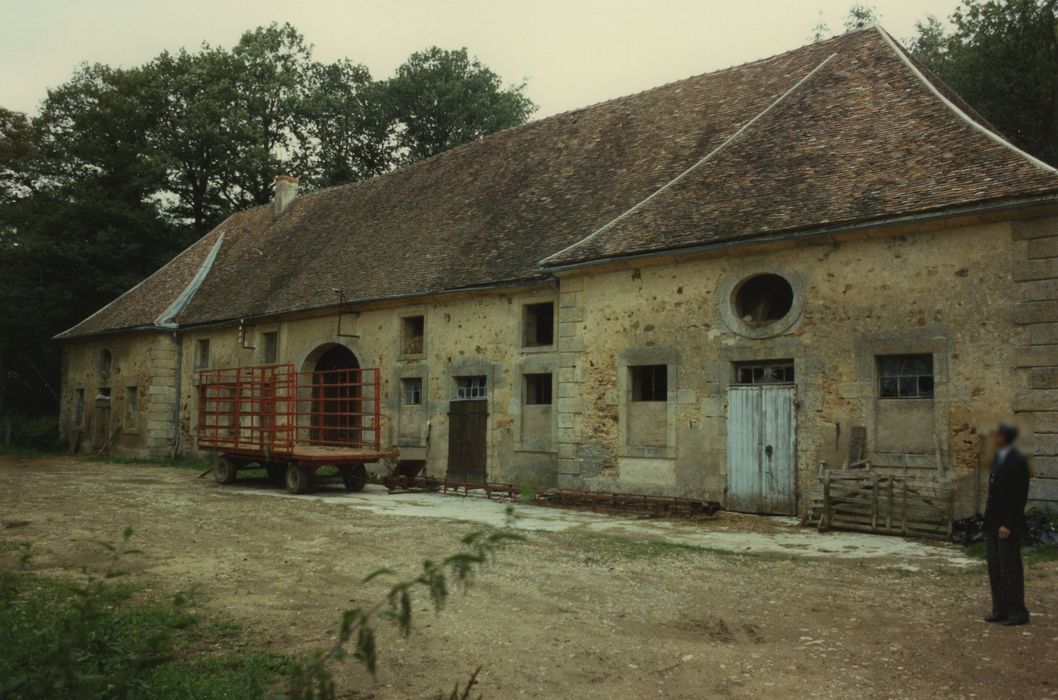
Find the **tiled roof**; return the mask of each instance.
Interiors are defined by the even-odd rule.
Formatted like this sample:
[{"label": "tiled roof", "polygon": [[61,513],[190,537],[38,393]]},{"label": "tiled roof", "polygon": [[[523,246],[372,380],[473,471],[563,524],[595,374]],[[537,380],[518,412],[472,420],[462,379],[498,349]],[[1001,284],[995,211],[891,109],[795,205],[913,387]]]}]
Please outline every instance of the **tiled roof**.
[{"label": "tiled roof", "polygon": [[1005,200],[1052,194],[1058,191],[1058,176],[1053,169],[1014,150],[974,113],[960,113],[951,93],[932,76],[927,75],[880,29],[853,34],[855,40],[836,45],[830,58],[729,141],[663,190],[633,207],[575,245],[548,258],[544,264],[553,267],[603,259],[755,239],[770,235],[840,226]]},{"label": "tiled roof", "polygon": [[[1058,192],[1058,174],[1037,165],[946,104],[955,97],[940,86],[942,99],[881,31],[872,29],[845,35],[764,60],[692,78],[501,132],[380,177],[300,196],[277,221],[269,205],[239,213],[153,277],[65,335],[74,337],[107,329],[149,325],[183,290],[220,232],[225,234],[214,262],[175,321],[186,325],[335,304],[339,288],[347,301],[417,295],[540,279],[550,267],[833,225]],[[142,299],[144,295],[166,297],[156,302]]]}]

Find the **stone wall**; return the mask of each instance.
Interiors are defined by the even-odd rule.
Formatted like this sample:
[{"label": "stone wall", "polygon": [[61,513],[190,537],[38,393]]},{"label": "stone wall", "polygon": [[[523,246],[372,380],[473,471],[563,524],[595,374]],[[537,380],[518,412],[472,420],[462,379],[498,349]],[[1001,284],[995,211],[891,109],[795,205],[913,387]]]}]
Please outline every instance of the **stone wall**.
[{"label": "stone wall", "polygon": [[96,453],[105,446],[110,453],[137,457],[162,457],[169,454],[172,446],[177,346],[170,333],[143,332],[111,335],[85,340],[67,342],[64,351],[62,399],[60,413],[60,430],[71,446],[84,453]]},{"label": "stone wall", "polygon": [[1032,431],[1026,441],[1028,450],[1034,453],[1034,478],[1030,497],[1052,507],[1058,507],[1058,218],[1047,218],[1014,223],[1014,234],[1017,244],[1013,275],[1017,281],[1017,304],[1014,310],[1014,317],[1021,331],[1010,342],[1019,345],[1015,357],[1023,389],[1017,396],[1016,408]]},{"label": "stone wall", "polygon": [[[726,484],[726,397],[738,362],[791,359],[795,368],[798,490],[802,495],[816,478],[820,462],[841,467],[854,426],[867,429],[866,457],[879,468],[936,472],[939,446],[941,465],[962,479],[959,511],[972,511],[974,495],[972,477],[979,458],[979,429],[1012,414],[1018,382],[1010,307],[1014,294],[1011,224],[986,223],[903,235],[866,235],[813,244],[731,251],[720,256],[647,261],[599,271],[568,272],[561,278],[559,380],[559,483],[571,487],[653,493],[724,500]],[[660,363],[668,365],[667,444],[638,439],[633,413],[641,406],[629,402],[629,366]],[[745,325],[731,309],[732,295],[743,280],[760,273],[781,273],[793,288],[792,310],[786,318],[763,329]],[[879,354],[933,354],[936,393],[932,400],[898,401],[879,399],[877,364]]]},{"label": "stone wall", "polygon": [[[361,366],[381,368],[382,443],[399,447],[402,459],[427,459],[429,474],[442,477],[447,470],[448,442],[448,403],[454,397],[456,376],[481,375],[488,377],[488,476],[489,480],[551,483],[554,479],[555,448],[553,418],[543,427],[539,407],[524,421],[522,374],[552,372],[558,368],[555,347],[523,347],[521,321],[524,304],[558,300],[553,284],[487,293],[418,304],[361,306],[341,316],[327,315],[310,318],[287,317],[245,325],[241,340],[237,324],[185,332],[180,401],[182,451],[195,453],[196,389],[195,349],[199,340],[209,339],[211,367],[253,366],[263,363],[261,335],[278,331],[278,362],[293,364],[297,370],[311,370],[321,351],[337,343],[351,349]],[[423,352],[406,353],[402,336],[403,318],[420,315],[425,318]],[[421,378],[424,398],[421,406],[401,406],[401,379]]]},{"label": "stone wall", "polygon": [[[492,480],[725,500],[727,396],[737,363],[777,360],[792,361],[795,376],[798,492],[803,495],[816,477],[821,461],[838,468],[846,459],[851,434],[866,431],[865,457],[879,468],[929,473],[941,467],[959,478],[960,512],[972,511],[984,492],[975,490],[973,476],[980,457],[980,429],[1019,410],[1036,427],[1025,443],[1037,451],[1036,498],[1054,498],[1058,481],[1058,317],[1053,312],[1058,292],[1058,220],[986,223],[902,233],[868,233],[809,243],[731,250],[721,255],[667,259],[563,273],[552,283],[406,303],[350,306],[346,314],[300,315],[181,331],[179,348],[168,332],[129,334],[67,343],[62,425],[84,451],[99,449],[92,423],[98,387],[111,388],[110,430],[125,411],[128,387],[138,387],[138,419],[114,438],[115,453],[159,457],[173,450],[195,453],[196,349],[200,340],[209,340],[211,368],[264,364],[264,333],[278,332],[277,361],[310,370],[321,352],[336,343],[352,349],[362,367],[382,368],[382,441],[400,448],[403,459],[427,459],[429,474],[444,476],[448,457],[448,410],[458,375],[488,376],[488,478]],[[762,273],[778,273],[789,281],[793,294],[790,314],[765,326],[748,326],[732,309],[731,300],[745,278]],[[933,358],[934,396],[931,400],[880,399],[877,356],[926,353]],[[555,341],[548,347],[524,346],[524,306],[549,300],[556,304]],[[650,404],[630,403],[631,367],[664,365],[665,396]],[[525,374],[552,374],[552,405],[527,405]],[[408,349],[402,334],[406,317],[424,316],[424,347]],[[422,406],[401,405],[401,380],[419,378],[423,384]],[[85,423],[79,433],[71,423],[76,389],[85,390]],[[97,363],[104,347],[112,352],[113,370],[104,379]],[[179,375],[179,431],[172,424]]]}]

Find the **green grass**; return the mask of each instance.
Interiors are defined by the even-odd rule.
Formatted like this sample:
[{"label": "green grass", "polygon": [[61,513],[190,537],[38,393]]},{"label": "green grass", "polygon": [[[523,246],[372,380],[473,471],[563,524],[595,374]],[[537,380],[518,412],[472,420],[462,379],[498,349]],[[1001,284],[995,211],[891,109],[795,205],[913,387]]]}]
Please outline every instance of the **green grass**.
[{"label": "green grass", "polygon": [[50,697],[103,698],[259,698],[276,689],[290,668],[289,658],[260,651],[244,638],[241,628],[227,621],[203,621],[183,600],[161,601],[142,597],[135,586],[104,578],[89,581],[53,578],[17,570],[1,570],[0,575],[0,697],[12,699]]},{"label": "green grass", "polygon": [[[1022,553],[1024,563],[1029,567],[1045,562],[1058,560],[1058,546],[1046,544],[1035,547],[1024,549]],[[983,540],[961,548],[968,557],[984,560],[986,559],[986,546]]]},{"label": "green grass", "polygon": [[4,447],[0,446],[0,457],[8,457],[20,459],[29,459],[47,456],[55,453],[30,448],[16,447]]}]

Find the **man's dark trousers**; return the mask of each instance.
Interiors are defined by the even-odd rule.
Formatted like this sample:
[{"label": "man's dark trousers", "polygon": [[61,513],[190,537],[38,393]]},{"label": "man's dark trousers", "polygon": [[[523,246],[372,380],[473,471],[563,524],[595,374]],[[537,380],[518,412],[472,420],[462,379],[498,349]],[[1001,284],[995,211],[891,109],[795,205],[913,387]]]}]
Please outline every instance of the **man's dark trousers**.
[{"label": "man's dark trousers", "polygon": [[986,548],[993,609],[993,614],[1002,618],[1012,617],[1026,620],[1029,616],[1024,601],[1024,578],[1021,551],[1021,536],[1019,532],[1013,532],[1005,539],[1000,539],[996,530],[986,534]]}]

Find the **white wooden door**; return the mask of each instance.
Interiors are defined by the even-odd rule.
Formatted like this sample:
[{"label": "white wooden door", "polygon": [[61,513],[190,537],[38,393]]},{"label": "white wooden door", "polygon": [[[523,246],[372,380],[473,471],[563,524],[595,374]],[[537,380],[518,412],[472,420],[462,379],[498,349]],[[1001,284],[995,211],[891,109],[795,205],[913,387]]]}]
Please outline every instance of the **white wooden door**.
[{"label": "white wooden door", "polygon": [[727,446],[727,509],[737,511],[759,513],[792,514],[796,512],[796,472],[795,387],[790,385],[731,386],[728,399]]}]

